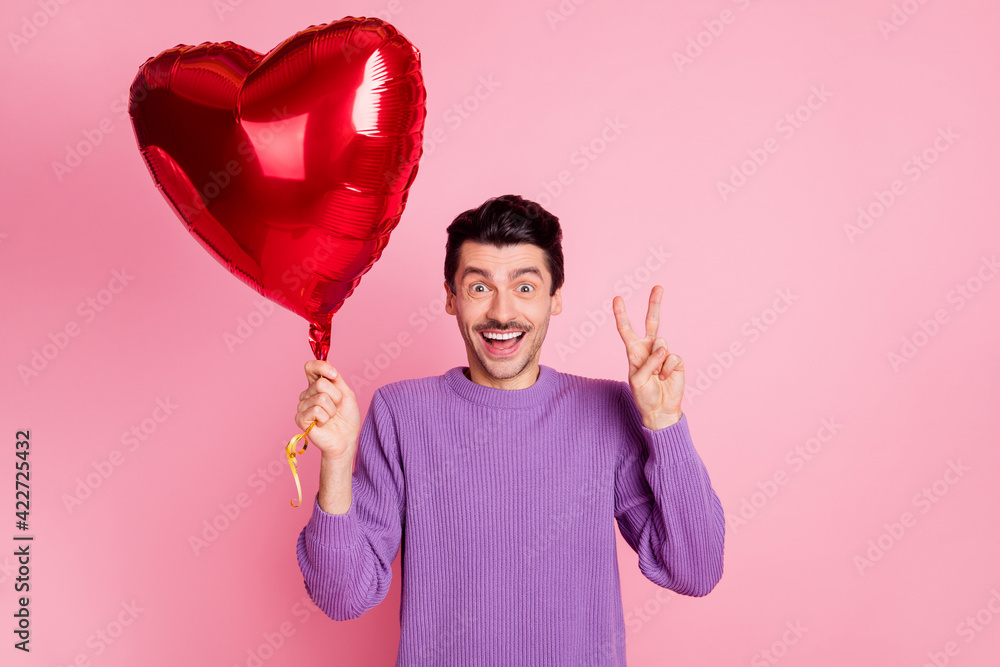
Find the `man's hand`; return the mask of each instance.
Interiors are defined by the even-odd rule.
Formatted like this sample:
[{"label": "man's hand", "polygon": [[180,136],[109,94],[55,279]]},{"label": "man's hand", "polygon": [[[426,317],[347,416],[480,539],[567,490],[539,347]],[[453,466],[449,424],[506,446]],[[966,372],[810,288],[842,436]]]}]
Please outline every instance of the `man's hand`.
[{"label": "man's hand", "polygon": [[624,299],[620,296],[613,297],[613,308],[618,330],[625,344],[629,366],[629,382],[636,405],[641,415],[644,426],[652,430],[658,430],[675,423],[682,417],[680,405],[684,387],[684,370],[683,361],[678,355],[669,353],[665,339],[657,336],[659,320],[659,308],[663,290],[662,286],[655,284],[651,291],[646,319],[646,329],[644,338],[639,338],[632,329],[625,311]]},{"label": "man's hand", "polygon": [[313,420],[317,421],[307,438],[325,457],[353,459],[361,427],[360,413],[353,390],[349,387],[341,374],[327,362],[322,360],[309,360],[304,367],[309,387],[300,394],[295,419],[296,425],[305,431]]}]

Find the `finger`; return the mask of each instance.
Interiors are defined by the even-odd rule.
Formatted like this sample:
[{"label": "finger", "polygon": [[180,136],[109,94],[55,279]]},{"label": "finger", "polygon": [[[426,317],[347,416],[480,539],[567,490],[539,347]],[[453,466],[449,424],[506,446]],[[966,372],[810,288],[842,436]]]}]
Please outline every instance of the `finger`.
[{"label": "finger", "polygon": [[660,373],[661,379],[665,379],[673,372],[684,373],[683,360],[678,355],[673,354],[668,356]]},{"label": "finger", "polygon": [[654,373],[663,373],[666,363],[670,357],[670,353],[665,340],[662,337],[655,339],[653,347],[654,351],[662,350],[662,362],[654,371]]},{"label": "finger", "polygon": [[658,337],[654,340],[653,347],[654,350],[659,347],[663,347],[667,351],[667,355],[669,355],[669,349],[666,340],[662,337]]},{"label": "finger", "polygon": [[656,338],[659,320],[660,303],[662,298],[663,288],[659,285],[654,285],[650,293],[649,302],[645,324],[646,328],[646,336],[649,338]]},{"label": "finger", "polygon": [[646,383],[654,373],[659,373],[659,369],[667,355],[664,347],[660,347],[654,349],[641,366],[639,367],[634,376],[635,383],[640,386]]},{"label": "finger", "polygon": [[335,387],[341,393],[336,396],[338,402],[343,394],[355,395],[347,384],[341,373],[326,361],[312,360],[306,363],[306,373],[311,385],[300,395],[301,399],[320,391],[330,391]]},{"label": "finger", "polygon": [[615,317],[617,328],[624,343],[628,347],[630,343],[638,338],[632,329],[627,316],[625,309],[624,299],[620,296],[615,296],[613,300],[613,310]]},{"label": "finger", "polygon": [[320,360],[311,359],[304,364],[304,368],[307,384],[311,385],[318,377],[322,376],[320,369]]},{"label": "finger", "polygon": [[314,405],[296,413],[295,421],[296,425],[304,431],[309,428],[309,426],[314,420],[320,427],[330,419],[331,415],[322,406]]},{"label": "finger", "polygon": [[331,419],[332,419],[335,413],[329,412],[321,406],[318,405],[308,409],[305,413],[306,428],[312,421],[316,421],[317,426],[321,426]]},{"label": "finger", "polygon": [[653,367],[651,371],[651,375],[662,375],[664,366],[669,353],[661,346],[656,347],[654,347],[653,354],[658,360],[658,361]]},{"label": "finger", "polygon": [[340,400],[334,397],[330,393],[324,392],[320,392],[303,400],[298,404],[297,409],[300,412],[304,412],[312,407],[317,406],[321,407],[331,416],[335,415],[339,408],[340,404]]},{"label": "finger", "polygon": [[312,383],[300,395],[300,402],[317,395],[329,394],[337,403],[341,398],[341,393],[332,382],[324,377],[320,377]]},{"label": "finger", "polygon": [[321,377],[326,377],[332,380],[338,374],[335,368],[326,361],[313,359],[306,362],[304,367],[308,383],[312,384],[316,380]]},{"label": "finger", "polygon": [[339,389],[337,384],[324,377],[318,379],[313,385],[313,394],[325,394],[330,396],[336,404],[339,404],[343,398],[344,392]]},{"label": "finger", "polygon": [[[331,366],[330,369],[332,373],[332,384],[339,392],[342,397],[348,395],[352,397],[354,396],[354,392],[347,383],[342,373],[339,372]],[[339,405],[340,400],[338,400]]]}]

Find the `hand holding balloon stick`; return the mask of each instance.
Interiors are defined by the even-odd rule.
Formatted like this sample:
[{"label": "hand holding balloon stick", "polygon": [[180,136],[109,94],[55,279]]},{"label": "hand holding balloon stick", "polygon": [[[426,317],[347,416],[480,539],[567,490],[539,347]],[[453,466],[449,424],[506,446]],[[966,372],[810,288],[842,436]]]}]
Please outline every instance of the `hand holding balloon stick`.
[{"label": "hand holding balloon stick", "polygon": [[[309,341],[316,360],[327,358],[331,320],[383,252],[402,215],[422,152],[425,100],[419,51],[389,24],[376,18],[347,17],[334,23],[310,26],[263,54],[231,42],[179,45],[148,59],[140,68],[130,88],[129,111],[139,150],[158,189],[191,234],[227,270],[261,294],[309,321]],[[294,452],[295,443],[308,436],[315,422],[285,447],[291,469],[301,498],[295,459],[306,447]]]},{"label": "hand holding balloon stick", "polygon": [[286,447],[286,454],[294,476],[296,472],[295,456],[305,450],[295,451],[295,443],[312,433],[312,442],[322,455],[324,465],[328,462],[343,469],[342,463],[347,463],[348,469],[352,469],[361,429],[361,415],[354,392],[339,371],[324,360],[311,360],[305,364],[305,372],[309,385],[300,395],[295,421],[300,427],[305,427],[305,432],[294,437]]}]

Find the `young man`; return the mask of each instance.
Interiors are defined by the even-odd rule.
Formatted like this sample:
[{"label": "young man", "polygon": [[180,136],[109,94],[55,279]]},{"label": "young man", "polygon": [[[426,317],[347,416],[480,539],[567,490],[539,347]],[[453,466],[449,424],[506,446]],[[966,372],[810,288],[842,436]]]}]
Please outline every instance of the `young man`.
[{"label": "young man", "polygon": [[468,364],[436,376],[392,382],[376,389],[363,426],[353,392],[329,362],[310,360],[305,366],[309,386],[301,395],[295,422],[302,429],[317,420],[309,437],[322,454],[320,486],[310,519],[298,538],[297,556],[307,590],[317,605],[335,621],[356,618],[383,600],[390,585],[392,563],[402,546],[401,630],[396,666],[625,666],[625,635],[614,525],[637,554],[640,571],[652,582],[685,595],[704,596],[722,576],[725,521],[721,504],[692,441],[680,403],[684,385],[683,362],[657,334],[662,286],[652,287],[643,336],[632,331],[620,295],[612,303],[628,361],[628,382],[564,374],[538,361],[550,316],[560,314],[564,271],[558,218],[520,197],[505,194],[459,215],[449,227],[445,264],[446,310],[455,317],[466,346]]}]

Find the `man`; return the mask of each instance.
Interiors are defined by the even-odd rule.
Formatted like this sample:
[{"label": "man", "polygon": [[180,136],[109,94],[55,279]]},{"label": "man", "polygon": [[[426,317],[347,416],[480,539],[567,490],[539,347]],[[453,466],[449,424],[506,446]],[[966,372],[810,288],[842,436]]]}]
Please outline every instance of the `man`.
[{"label": "man", "polygon": [[383,600],[390,586],[391,565],[402,546],[401,630],[396,666],[625,666],[625,636],[614,523],[637,555],[640,570],[649,580],[682,594],[703,597],[720,581],[723,563],[724,515],[705,468],[693,445],[680,404],[684,385],[683,362],[657,334],[662,286],[652,288],[643,337],[632,331],[621,296],[613,298],[614,316],[628,356],[628,382],[577,376],[538,363],[550,316],[562,312],[563,261],[559,220],[536,204],[507,194],[459,215],[448,228],[445,267],[446,311],[455,316],[466,345],[468,364],[437,376],[396,381],[376,389],[363,426],[355,398],[340,372],[322,360],[305,363],[309,387],[301,394],[295,423],[302,429],[317,420],[309,437],[322,454],[319,488],[311,517],[298,539],[297,556],[307,590],[316,604],[335,621],[356,618]]}]

